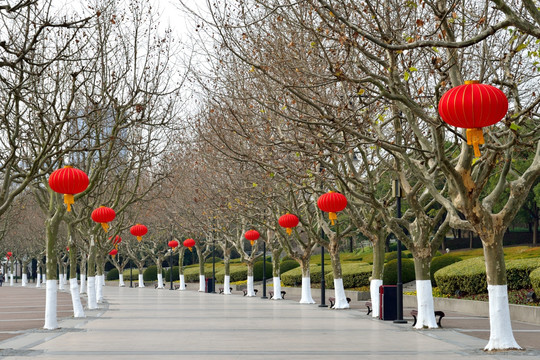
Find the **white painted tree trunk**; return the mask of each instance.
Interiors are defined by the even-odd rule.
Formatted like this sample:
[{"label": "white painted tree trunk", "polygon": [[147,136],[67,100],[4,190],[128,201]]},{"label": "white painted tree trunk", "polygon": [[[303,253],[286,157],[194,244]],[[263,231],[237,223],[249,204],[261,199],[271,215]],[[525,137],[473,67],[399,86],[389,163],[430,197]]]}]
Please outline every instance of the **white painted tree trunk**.
[{"label": "white painted tree trunk", "polygon": [[160,274],[157,274],[158,280],[158,287],[156,288],[160,289],[163,289],[164,287],[163,280],[163,276],[160,272]]},{"label": "white painted tree trunk", "polygon": [[435,317],[434,312],[434,305],[433,300],[431,280],[416,280],[417,298],[417,307],[418,311],[417,320],[415,327],[417,329],[421,329],[425,327],[430,328],[438,328]]},{"label": "white painted tree trunk", "polygon": [[490,339],[484,350],[488,351],[495,350],[520,349],[522,348],[517,344],[513,335],[509,310],[507,285],[488,285],[489,302],[490,332]]},{"label": "white painted tree trunk", "polygon": [[80,274],[80,294],[86,294],[87,289],[86,280],[86,275],[84,274]]},{"label": "white painted tree trunk", "polygon": [[10,286],[14,286],[14,277],[13,273],[10,272],[9,276],[10,278]]},{"label": "white painted tree trunk", "polygon": [[62,291],[63,289],[64,291],[64,287],[63,276],[64,276],[61,272],[59,275],[58,288],[58,290]]},{"label": "white painted tree trunk", "polygon": [[335,298],[336,300],[333,308],[336,309],[347,309],[350,307],[348,302],[347,301],[343,284],[343,280],[341,279],[334,279],[334,286]]},{"label": "white painted tree trunk", "polygon": [[145,287],[144,283],[143,274],[139,274],[138,277],[138,281],[139,285],[138,286],[139,288],[143,288]]},{"label": "white painted tree trunk", "polygon": [[256,295],[254,291],[254,280],[253,276],[248,276],[247,279],[247,295],[245,296],[251,297],[255,297]]},{"label": "white painted tree trunk", "polygon": [[224,295],[231,295],[230,284],[230,275],[225,275],[224,278]]},{"label": "white painted tree trunk", "polygon": [[184,275],[182,274],[178,277],[180,277],[180,285],[179,290],[184,290],[186,289],[186,285]]},{"label": "white painted tree trunk", "polygon": [[64,283],[63,278],[64,274],[59,274],[58,277],[58,290],[64,290]]},{"label": "white painted tree trunk", "polygon": [[44,274],[42,274],[42,281],[44,284],[47,280],[47,276],[46,273]]},{"label": "white painted tree trunk", "polygon": [[372,279],[370,282],[370,292],[372,307],[372,317],[378,318],[380,314],[379,312],[380,308],[380,300],[379,289],[383,284],[383,280],[381,279]]},{"label": "white painted tree trunk", "polygon": [[36,288],[40,288],[41,286],[41,275],[39,272],[37,275],[36,286]]},{"label": "white painted tree trunk", "polygon": [[314,304],[317,303],[313,300],[311,292],[311,284],[310,277],[303,277],[302,280],[302,294],[299,303],[306,304]]},{"label": "white painted tree trunk", "polygon": [[199,292],[205,292],[205,275],[199,275]]},{"label": "white painted tree trunk", "polygon": [[96,297],[96,277],[90,276],[89,278],[88,276],[87,287],[87,297],[88,295],[87,305],[88,309],[92,310],[94,309],[98,309],[98,307]]},{"label": "white painted tree trunk", "polygon": [[46,280],[46,297],[45,320],[44,329],[51,330],[58,328],[57,313],[57,280]]},{"label": "white painted tree trunk", "polygon": [[21,286],[26,287],[28,284],[28,278],[26,273],[23,273],[22,276],[22,282]]},{"label": "white painted tree trunk", "polygon": [[96,291],[96,300],[98,304],[103,302],[103,279],[101,275],[96,275],[95,287]]},{"label": "white painted tree trunk", "polygon": [[79,287],[78,282],[76,278],[72,278],[71,280],[70,278],[70,289],[72,300],[73,309],[75,318],[83,318],[86,316],[85,315],[81,301],[79,291]]},{"label": "white painted tree trunk", "polygon": [[64,273],[63,276],[62,280],[64,285],[67,285],[68,284],[67,277],[67,273]]},{"label": "white painted tree trunk", "polygon": [[119,274],[119,287],[125,287],[124,279],[123,274]]},{"label": "white painted tree trunk", "polygon": [[280,277],[273,277],[273,282],[274,296],[271,298],[274,300],[279,300],[283,299],[281,295],[281,282]]}]

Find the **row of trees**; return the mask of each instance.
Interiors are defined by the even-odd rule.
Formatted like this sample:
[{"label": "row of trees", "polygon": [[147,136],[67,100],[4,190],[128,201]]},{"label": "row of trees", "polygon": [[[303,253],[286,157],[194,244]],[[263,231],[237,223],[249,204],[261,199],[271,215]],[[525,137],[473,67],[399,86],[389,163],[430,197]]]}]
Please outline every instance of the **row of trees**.
[{"label": "row of trees", "polygon": [[[198,105],[191,115],[192,135],[183,161],[192,165],[180,175],[181,194],[193,194],[174,208],[184,210],[182,224],[191,231],[198,225],[205,232],[217,225],[223,239],[256,225],[269,244],[276,238],[291,255],[303,262],[316,242],[330,249],[337,290],[341,273],[336,249],[343,237],[359,231],[373,242],[375,250],[372,283],[374,289],[381,283],[383,243],[390,231],[404,243],[414,256],[417,283],[419,315],[418,327],[436,327],[428,266],[449,229],[475,231],[482,241],[485,254],[491,317],[491,336],[485,350],[520,348],[512,336],[508,310],[507,285],[502,242],[504,233],[524,204],[531,204],[532,215],[539,199],[540,154],[537,83],[538,73],[539,12],[532,1],[393,1],[249,0],[211,3],[196,19],[201,46],[199,55],[210,61],[192,75],[198,82],[193,100]],[[510,100],[509,114],[499,123],[487,129],[481,157],[475,160],[472,148],[466,144],[465,133],[442,122],[437,111],[439,99],[449,88],[462,84],[468,78],[500,87]],[[346,194],[350,203],[337,226],[330,226],[314,205],[318,196],[330,189]],[[288,211],[299,215],[303,230],[289,237],[279,233],[276,218]],[[403,215],[397,218],[391,182],[398,179],[404,200]]]},{"label": "row of trees", "polygon": [[[19,217],[6,215],[16,196],[30,187],[43,210],[47,248],[47,279],[56,279],[56,243],[64,223],[73,265],[81,248],[88,253],[88,282],[100,274],[110,245],[100,227],[90,221],[90,211],[100,205],[108,205],[118,212],[112,237],[138,220],[155,217],[158,231],[196,239],[199,258],[204,260],[210,250],[201,244],[215,241],[222,249],[226,266],[234,245],[250,269],[264,241],[277,260],[284,251],[302,264],[303,303],[313,302],[309,293],[309,260],[315,246],[325,246],[331,255],[337,308],[347,308],[338,249],[343,239],[360,233],[374,244],[372,292],[382,283],[384,243],[391,232],[406,245],[414,257],[418,292],[418,328],[435,327],[429,268],[431,260],[450,228],[474,231],[481,238],[485,251],[490,307],[491,336],[486,350],[519,348],[513,337],[510,323],[502,240],[505,231],[523,205],[540,194],[540,147],[537,94],[539,22],[538,11],[531,0],[478,2],[472,1],[333,1],[243,0],[211,3],[206,13],[195,14],[196,65],[189,74],[189,107],[184,108],[182,122],[175,122],[179,107],[178,84],[169,84],[172,43],[169,36],[159,37],[145,17],[150,14],[141,3],[124,13],[112,3],[91,8],[92,16],[53,28],[64,35],[64,46],[54,47],[60,54],[26,85],[9,89],[40,89],[22,99],[41,99],[39,105],[6,108],[24,112],[25,146],[4,144],[15,160],[2,171],[5,179],[17,170],[31,178],[16,176],[17,181],[2,188],[21,191],[6,194],[6,211],[0,212],[6,228]],[[475,159],[463,133],[441,121],[436,110],[441,94],[469,78],[496,85],[505,92],[511,104],[507,117],[487,130],[481,158]],[[67,161],[89,173],[91,186],[76,198],[75,210],[69,214],[48,187],[43,176]],[[318,197],[330,189],[345,194],[350,202],[333,226],[315,206]],[[277,218],[287,212],[297,214],[301,223],[290,236],[278,225]],[[244,232],[255,227],[262,235],[251,251],[244,251]],[[404,201],[398,218],[391,183],[398,179]],[[20,144],[11,127],[3,126],[4,138]],[[35,61],[21,62],[23,80]],[[102,288],[89,292],[89,308],[97,306],[93,297]],[[274,263],[274,277],[279,277],[279,265]],[[34,166],[41,153],[48,158]],[[45,328],[54,328],[55,323],[47,320]],[[61,77],[70,80],[53,87]],[[42,138],[53,133],[55,141]]]}]

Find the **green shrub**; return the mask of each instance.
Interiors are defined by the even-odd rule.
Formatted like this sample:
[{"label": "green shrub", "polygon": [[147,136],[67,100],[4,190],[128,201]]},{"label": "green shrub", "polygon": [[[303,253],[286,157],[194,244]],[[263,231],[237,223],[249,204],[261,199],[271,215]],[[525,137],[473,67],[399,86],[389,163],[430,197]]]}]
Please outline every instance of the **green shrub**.
[{"label": "green shrub", "polygon": [[385,262],[388,262],[397,259],[397,251],[392,251],[394,252],[385,253]]},{"label": "green shrub", "polygon": [[[143,280],[146,281],[156,281],[157,279],[157,267],[156,265],[152,265],[148,267],[147,267],[145,271],[143,273]],[[165,273],[165,272],[162,268],[162,275],[166,274]]]},{"label": "green shrub", "polygon": [[539,296],[540,298],[540,268],[531,272],[529,275],[532,287],[538,298]]},{"label": "green shrub", "polygon": [[[390,261],[384,265],[383,280],[384,285],[395,285],[397,282],[397,259],[395,259]],[[415,280],[414,261],[406,258],[402,260],[402,283],[406,283]]]},{"label": "green shrub", "polygon": [[131,271],[129,268],[123,271],[123,274],[124,280],[130,280],[130,274],[131,272],[133,276],[132,280],[138,280],[138,269],[133,267]]},{"label": "green shrub", "polygon": [[112,269],[108,271],[106,276],[106,280],[118,280],[119,278],[119,273],[117,269],[115,268]]},{"label": "green shrub", "polygon": [[436,284],[434,276],[435,272],[445,267],[462,260],[462,258],[453,255],[447,254],[448,255],[437,256],[439,257],[434,257],[431,262],[430,268],[430,272],[432,284],[434,286],[436,286]]},{"label": "green shrub", "polygon": [[362,261],[365,262],[369,264],[373,264],[373,253],[368,253],[362,256]]},{"label": "green shrub", "polygon": [[531,288],[532,284],[531,285],[530,273],[536,269],[540,268],[540,259],[536,258],[530,258],[528,259],[522,259],[510,260],[506,262],[506,270],[508,285],[508,289],[513,290],[526,289]]},{"label": "green shrub", "polygon": [[[175,281],[179,280],[179,267],[177,266],[173,266],[172,271],[173,281]],[[171,270],[169,269],[167,269],[165,273],[164,278],[166,281],[170,281],[170,275]]]},{"label": "green shrub", "polygon": [[[282,282],[285,286],[294,286],[301,285],[302,281],[302,267],[298,267],[281,274],[281,278]],[[310,266],[310,280],[312,284],[321,282],[321,266],[314,264]],[[325,274],[326,274],[332,271],[330,266],[325,266]]]},{"label": "green shrub", "polygon": [[[441,291],[446,294],[453,294],[458,290],[464,293],[471,294],[487,293],[487,286],[485,264],[483,257],[477,257],[453,264],[436,272],[435,275],[435,280]],[[517,290],[525,288],[530,288],[532,285],[530,277],[530,273],[536,269],[540,268],[540,259],[533,258],[527,259],[519,259],[506,261],[506,271],[508,288],[512,290]]]},{"label": "green shrub", "polygon": [[[342,275],[343,285],[345,289],[366,286],[370,285],[370,279],[372,272],[372,266],[368,264],[364,263],[343,263],[341,267],[342,267]],[[325,280],[327,287],[333,289],[334,287],[334,280],[333,271],[325,275]]]},{"label": "green shrub", "polygon": [[462,293],[473,294],[485,293],[487,290],[487,285],[484,258],[482,257],[477,257],[458,262],[445,267],[435,272],[434,277],[438,287],[443,294],[447,294],[454,295],[459,289]]},{"label": "green shrub", "polygon": [[285,260],[287,261],[282,261],[280,265],[280,273],[282,274],[292,269],[294,269],[300,266],[300,264],[295,260]]},{"label": "green shrub", "polygon": [[[229,271],[230,273],[230,281],[233,282],[245,280],[247,279],[247,265],[244,263],[230,263]],[[216,280],[219,284],[224,282],[225,269],[224,266],[217,270],[216,271]]]},{"label": "green shrub", "polygon": [[[254,279],[254,281],[259,281],[263,280],[263,261],[258,261],[254,263],[253,273]],[[266,268],[265,266],[266,274],[266,279],[272,278],[273,274],[273,270],[272,269],[273,267],[271,262],[266,261]]]},{"label": "green shrub", "polygon": [[293,258],[289,256],[287,256],[283,257],[280,261],[282,262],[294,260]]}]

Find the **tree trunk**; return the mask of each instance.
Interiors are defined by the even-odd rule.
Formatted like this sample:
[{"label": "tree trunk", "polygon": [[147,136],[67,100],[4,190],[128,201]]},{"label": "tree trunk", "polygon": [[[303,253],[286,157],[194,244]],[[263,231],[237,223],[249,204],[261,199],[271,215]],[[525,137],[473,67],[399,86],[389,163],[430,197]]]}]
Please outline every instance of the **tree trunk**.
[{"label": "tree trunk", "polygon": [[299,303],[306,304],[313,304],[317,303],[313,300],[311,290],[310,267],[310,257],[305,258],[300,260],[300,264],[302,269],[302,294]]},{"label": "tree trunk", "polygon": [[503,247],[503,241],[504,231],[499,234],[493,234],[490,240],[487,235],[481,237],[483,243],[486,266],[486,274],[488,287],[490,320],[490,339],[484,350],[521,349],[515,340],[513,335],[509,310],[506,270],[505,265]]},{"label": "tree trunk", "polygon": [[58,328],[57,313],[57,264],[56,241],[61,218],[61,217],[57,211],[54,216],[45,221],[47,246],[46,265],[47,278],[46,285],[46,299],[45,320],[44,329],[52,330]]},{"label": "tree trunk", "polygon": [[91,236],[89,252],[88,259],[88,268],[87,297],[88,295],[87,305],[88,309],[98,309],[97,301],[96,296],[96,263],[95,265],[96,255],[97,251],[95,243],[95,235],[92,234]]},{"label": "tree trunk", "polygon": [[379,316],[380,299],[379,296],[379,289],[383,284],[383,275],[385,252],[385,244],[384,231],[379,236],[372,238],[373,250],[373,262],[372,275],[370,283],[370,294],[372,306],[372,317],[378,318]]},{"label": "tree trunk", "polygon": [[223,254],[224,270],[224,295],[231,295],[230,284],[230,250],[228,251],[224,250]]},{"label": "tree trunk", "polygon": [[[157,273],[158,284],[157,288],[160,289],[164,289],[163,275],[162,273],[163,269],[162,267],[162,263],[159,259],[156,263]],[[171,265],[171,275],[172,273],[172,263]]]},{"label": "tree trunk", "polygon": [[85,314],[83,308],[80,297],[79,289],[79,285],[77,279],[77,265],[77,252],[76,245],[70,237],[70,245],[69,258],[71,266],[70,267],[70,277],[69,275],[70,290],[74,315],[75,318],[84,318]]},{"label": "tree trunk", "polygon": [[199,292],[205,292],[206,288],[205,277],[205,268],[204,270],[205,260],[201,250],[198,246],[194,247],[196,248],[197,254],[199,258]]},{"label": "tree trunk", "polygon": [[80,294],[86,294],[87,292],[86,284],[87,262],[87,255],[88,254],[83,251],[81,251],[80,270]]},{"label": "tree trunk", "polygon": [[144,268],[144,263],[139,263],[137,264],[138,272],[138,286],[139,288],[143,288],[145,287],[143,274]]},{"label": "tree trunk", "polygon": [[179,277],[180,283],[179,290],[184,290],[186,289],[186,285],[184,276],[183,271],[184,261],[184,257],[186,248],[182,246],[179,251],[179,263],[178,261],[179,267]]},{"label": "tree trunk", "polygon": [[96,248],[96,257],[95,261],[96,265],[96,278],[95,282],[96,286],[96,299],[97,303],[102,303],[103,301],[103,286],[105,285],[104,280],[104,276],[105,258],[104,254],[98,254],[97,251],[97,246]]},{"label": "tree trunk", "polygon": [[416,329],[429,328],[438,328],[434,313],[434,306],[430,273],[430,266],[432,257],[430,256],[421,257],[413,252],[416,279],[417,297],[417,311],[418,309],[417,321],[415,327]]},{"label": "tree trunk", "polygon": [[334,296],[336,300],[334,304],[334,309],[346,309],[350,307],[346,297],[343,283],[342,274],[341,262],[339,256],[339,241],[336,238],[330,239],[329,251],[330,255],[333,272],[334,280]]},{"label": "tree trunk", "polygon": [[247,295],[245,296],[252,297],[256,296],[255,292],[254,291],[254,278],[253,273],[254,265],[252,262],[248,262],[247,265],[247,270],[248,268],[247,275]]}]

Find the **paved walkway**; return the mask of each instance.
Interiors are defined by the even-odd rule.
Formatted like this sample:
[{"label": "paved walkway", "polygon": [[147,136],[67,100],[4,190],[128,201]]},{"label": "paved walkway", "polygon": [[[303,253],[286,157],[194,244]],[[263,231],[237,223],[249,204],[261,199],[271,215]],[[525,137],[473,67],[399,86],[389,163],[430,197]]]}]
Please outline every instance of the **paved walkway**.
[{"label": "paved walkway", "polygon": [[[394,359],[455,359],[459,358],[488,359],[539,358],[540,351],[532,349],[521,352],[485,353],[481,350],[487,341],[448,328],[433,330],[413,330],[409,324],[399,325],[372,319],[359,309],[340,311],[323,309],[315,305],[302,305],[290,300],[273,301],[236,295],[228,296],[185,291],[156,290],[152,287],[144,288],[122,288],[106,286],[103,291],[107,301],[100,310],[87,311],[87,319],[65,319],[60,322],[61,329],[53,331],[30,330],[21,335],[0,342],[0,358],[17,359],[94,359],[104,357],[108,359],[205,359],[213,358],[228,359],[333,359],[337,358]],[[37,293],[44,290],[27,289]]]}]

